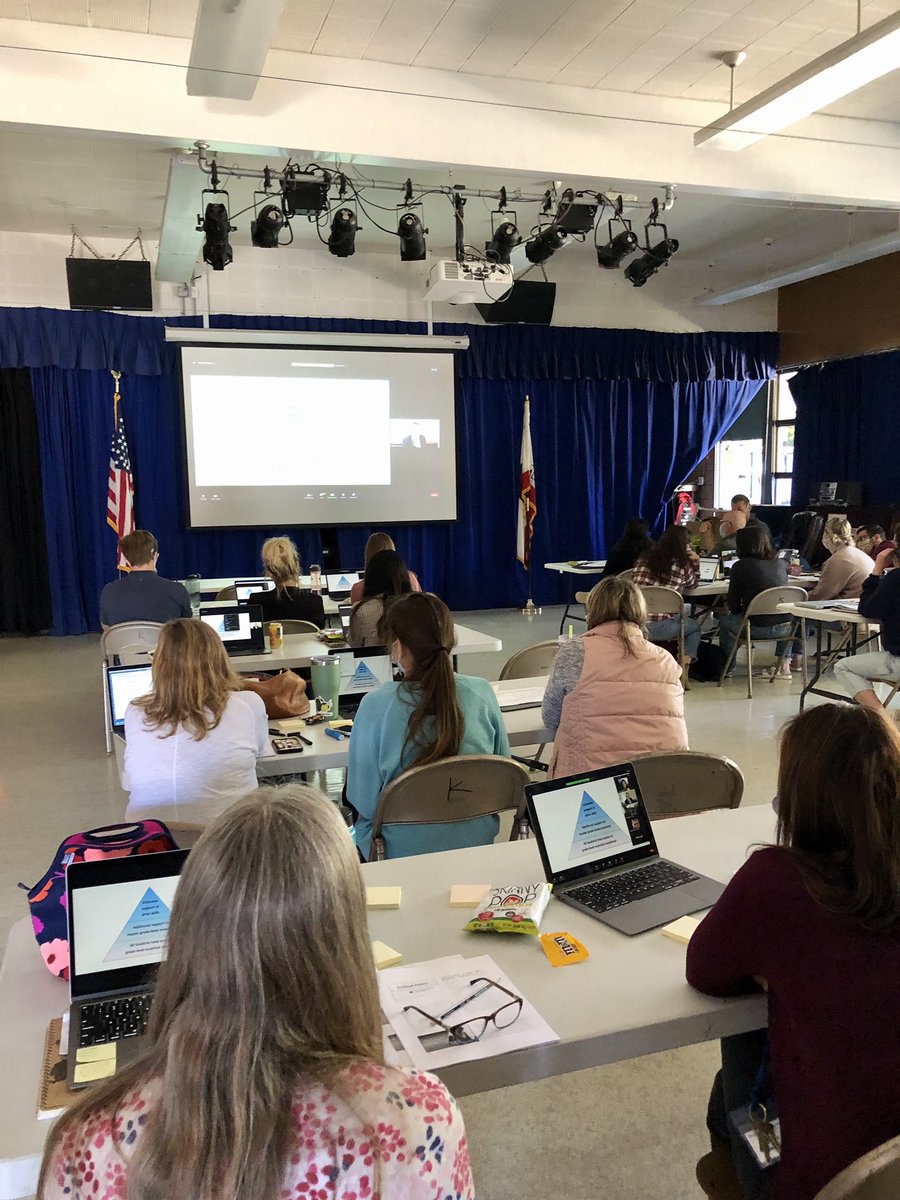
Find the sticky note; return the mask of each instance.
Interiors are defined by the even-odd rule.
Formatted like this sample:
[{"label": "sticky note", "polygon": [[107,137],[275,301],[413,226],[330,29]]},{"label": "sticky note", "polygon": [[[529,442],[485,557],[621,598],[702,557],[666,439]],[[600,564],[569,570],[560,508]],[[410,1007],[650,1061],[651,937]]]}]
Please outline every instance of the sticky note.
[{"label": "sticky note", "polygon": [[372,942],[372,949],[375,961],[376,969],[381,969],[394,965],[402,960],[402,954],[388,946],[382,942],[377,940]]},{"label": "sticky note", "polygon": [[568,932],[560,931],[540,935],[540,941],[546,955],[552,966],[557,967],[572,965],[585,961],[589,956],[589,952],[580,941]]},{"label": "sticky note", "polygon": [[78,1048],[76,1052],[76,1063],[91,1063],[115,1059],[117,1054],[117,1046],[115,1042],[111,1042],[98,1045]]},{"label": "sticky note", "polygon": [[367,908],[380,910],[399,909],[401,905],[401,899],[402,889],[398,886],[371,886],[366,888],[366,900]]},{"label": "sticky note", "polygon": [[77,1084],[83,1084],[107,1078],[115,1074],[116,1068],[116,1062],[115,1057],[97,1062],[76,1064],[73,1075],[73,1082]]},{"label": "sticky note", "polygon": [[353,720],[338,718],[327,722],[329,728],[337,730],[346,729],[352,729],[353,725]]},{"label": "sticky note", "polygon": [[485,884],[457,884],[451,886],[449,905],[456,908],[464,907],[472,908],[479,904],[490,889],[491,885]]},{"label": "sticky note", "polygon": [[693,933],[699,925],[699,920],[691,916],[685,916],[662,928],[661,933],[665,936],[684,944],[689,942]]}]

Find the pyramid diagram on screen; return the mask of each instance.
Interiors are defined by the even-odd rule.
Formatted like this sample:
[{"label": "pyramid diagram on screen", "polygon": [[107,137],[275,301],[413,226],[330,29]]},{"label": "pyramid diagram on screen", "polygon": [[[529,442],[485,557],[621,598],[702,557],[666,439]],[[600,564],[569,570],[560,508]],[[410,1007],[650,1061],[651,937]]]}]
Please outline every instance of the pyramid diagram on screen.
[{"label": "pyramid diagram on screen", "polygon": [[345,576],[342,575],[338,582],[338,590],[350,590],[352,586],[351,580]]},{"label": "pyramid diagram on screen", "polygon": [[162,958],[170,914],[170,910],[152,888],[148,887],[134,909],[114,943],[104,958],[104,962],[120,961],[135,957],[156,954]]},{"label": "pyramid diagram on screen", "polygon": [[348,691],[368,691],[378,686],[378,680],[372,671],[364,661],[360,661],[348,683]]},{"label": "pyramid diagram on screen", "polygon": [[591,796],[588,791],[584,791],[577,818],[575,830],[569,854],[569,861],[600,853],[607,854],[619,847],[627,848],[631,845],[629,837]]}]

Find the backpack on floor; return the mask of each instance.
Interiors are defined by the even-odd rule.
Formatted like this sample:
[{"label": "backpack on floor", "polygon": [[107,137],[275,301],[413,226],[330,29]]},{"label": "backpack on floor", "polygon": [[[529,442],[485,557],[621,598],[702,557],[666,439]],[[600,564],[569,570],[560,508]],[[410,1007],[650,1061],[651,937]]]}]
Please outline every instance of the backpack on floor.
[{"label": "backpack on floor", "polygon": [[718,682],[724,668],[727,656],[723,650],[716,644],[702,640],[698,647],[697,655],[690,665],[688,674],[690,680],[698,682]]},{"label": "backpack on floor", "polygon": [[18,885],[26,889],[34,932],[47,968],[56,976],[65,979],[69,979],[69,955],[65,871],[69,864],[76,862],[95,861],[110,857],[120,857],[174,850],[178,847],[164,822],[150,819],[131,823],[107,826],[69,836],[60,845],[48,870],[39,882],[29,889],[23,884]]}]

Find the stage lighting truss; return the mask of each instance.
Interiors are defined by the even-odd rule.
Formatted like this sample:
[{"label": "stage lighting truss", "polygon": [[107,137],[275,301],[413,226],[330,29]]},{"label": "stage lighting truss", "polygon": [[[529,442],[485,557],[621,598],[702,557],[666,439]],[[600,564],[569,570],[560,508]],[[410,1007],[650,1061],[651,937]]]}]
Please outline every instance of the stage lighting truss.
[{"label": "stage lighting truss", "polygon": [[[651,208],[650,218],[644,227],[645,242],[644,253],[625,268],[624,275],[634,287],[642,287],[662,267],[668,265],[671,256],[679,250],[679,240],[669,237],[667,226],[658,219],[659,211],[658,202],[654,199]],[[650,244],[651,230],[662,230],[662,240],[655,245]]]}]

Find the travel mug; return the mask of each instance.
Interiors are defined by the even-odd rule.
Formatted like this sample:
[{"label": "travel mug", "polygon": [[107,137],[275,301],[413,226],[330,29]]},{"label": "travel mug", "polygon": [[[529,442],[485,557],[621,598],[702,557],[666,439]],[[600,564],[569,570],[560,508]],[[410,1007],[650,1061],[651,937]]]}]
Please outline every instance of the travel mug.
[{"label": "travel mug", "polygon": [[340,662],[337,656],[315,656],[310,659],[312,685],[317,701],[317,713],[337,718],[340,683]]}]

